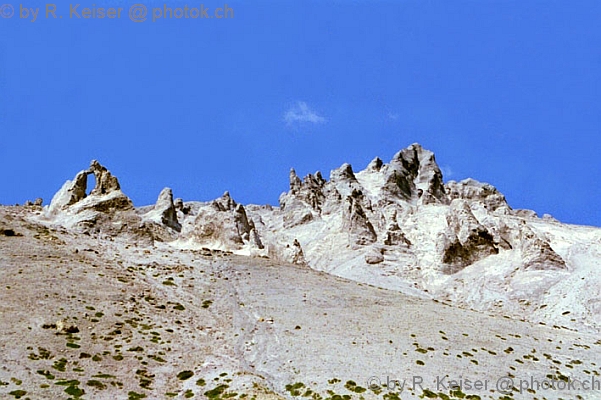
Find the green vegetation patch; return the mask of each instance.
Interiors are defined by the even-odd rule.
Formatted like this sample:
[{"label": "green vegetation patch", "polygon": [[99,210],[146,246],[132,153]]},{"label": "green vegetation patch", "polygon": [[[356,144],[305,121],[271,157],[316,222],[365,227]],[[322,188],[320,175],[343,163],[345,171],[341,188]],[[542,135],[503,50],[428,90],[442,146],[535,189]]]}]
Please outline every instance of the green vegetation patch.
[{"label": "green vegetation patch", "polygon": [[98,380],[89,380],[87,383],[87,385],[95,388],[99,390],[103,390],[107,388],[106,384]]},{"label": "green vegetation patch", "polygon": [[26,391],[22,390],[15,390],[10,392],[9,391],[9,395],[13,396],[18,399],[26,395],[27,393]]},{"label": "green vegetation patch", "polygon": [[212,399],[217,399],[230,387],[227,385],[223,384],[216,387],[211,390],[205,392],[204,394],[207,398]]},{"label": "green vegetation patch", "polygon": [[300,396],[301,394],[301,389],[305,387],[305,384],[301,382],[295,382],[297,383],[285,385],[285,389],[292,395],[290,396]]},{"label": "green vegetation patch", "polygon": [[190,378],[194,375],[193,371],[188,370],[184,370],[177,374],[177,378],[180,380],[186,380]]},{"label": "green vegetation patch", "polygon": [[51,380],[55,379],[55,377],[50,371],[46,370],[37,370],[36,372],[41,375]]},{"label": "green vegetation patch", "polygon": [[65,358],[61,358],[60,360],[55,361],[51,368],[53,368],[61,372],[65,372],[66,368],[67,361]]}]

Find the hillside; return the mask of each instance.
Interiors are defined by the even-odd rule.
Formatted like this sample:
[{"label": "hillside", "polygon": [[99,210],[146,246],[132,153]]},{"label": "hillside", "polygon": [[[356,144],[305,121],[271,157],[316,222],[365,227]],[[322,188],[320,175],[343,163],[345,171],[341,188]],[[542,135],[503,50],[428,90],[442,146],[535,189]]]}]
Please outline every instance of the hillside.
[{"label": "hillside", "polygon": [[[568,225],[526,210],[514,210],[493,186],[471,180],[445,183],[432,153],[414,144],[386,163],[376,158],[365,170],[355,173],[348,163],[331,172],[329,181],[317,173],[301,179],[291,170],[289,192],[281,195],[279,207],[237,204],[228,193],[212,202],[174,200],[170,189],[163,190],[154,206],[135,207],[108,170],[97,162],[65,183],[48,206],[31,205],[0,208],[0,359],[0,398],[45,399],[164,399],[168,398],[343,399],[475,398],[512,399],[601,399],[600,283],[601,229]],[[96,176],[96,186],[90,191],[85,185],[89,174]]]}]

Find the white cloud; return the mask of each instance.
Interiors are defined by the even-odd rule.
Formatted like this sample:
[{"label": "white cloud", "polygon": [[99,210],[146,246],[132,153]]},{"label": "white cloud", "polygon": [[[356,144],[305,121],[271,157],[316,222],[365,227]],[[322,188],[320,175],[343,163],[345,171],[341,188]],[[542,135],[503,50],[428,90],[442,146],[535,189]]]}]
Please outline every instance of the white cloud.
[{"label": "white cloud", "polygon": [[388,118],[391,120],[395,121],[398,120],[399,116],[399,114],[397,113],[393,113],[389,112],[388,114]]},{"label": "white cloud", "polygon": [[304,123],[321,124],[326,122],[326,119],[313,110],[304,102],[298,101],[295,105],[285,112],[284,117],[284,121],[289,125],[297,123]]}]

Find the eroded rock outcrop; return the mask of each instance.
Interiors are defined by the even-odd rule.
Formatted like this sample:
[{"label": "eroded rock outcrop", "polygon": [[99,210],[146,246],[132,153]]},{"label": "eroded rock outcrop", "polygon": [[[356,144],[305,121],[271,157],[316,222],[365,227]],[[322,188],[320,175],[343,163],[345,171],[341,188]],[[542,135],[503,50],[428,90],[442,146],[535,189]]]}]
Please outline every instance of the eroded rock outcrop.
[{"label": "eroded rock outcrop", "polygon": [[453,181],[449,181],[445,186],[447,194],[450,200],[459,199],[481,202],[487,210],[494,211],[502,207],[508,209],[510,209],[506,201],[505,196],[498,191],[494,186],[486,183],[482,183],[472,179],[466,179],[459,182]]},{"label": "eroded rock outcrop", "polygon": [[361,192],[355,191],[347,197],[345,207],[343,211],[343,218],[344,222],[343,227],[347,229],[350,234],[352,243],[359,245],[364,245],[372,243],[377,240],[377,235],[373,226],[361,205],[362,196]]},{"label": "eroded rock outcrop", "polygon": [[[521,310],[530,306],[523,300],[539,294],[544,297],[551,287],[579,266],[578,252],[587,252],[586,257],[596,254],[594,249],[573,244],[591,233],[575,228],[573,236],[564,234],[562,225],[547,215],[541,219],[531,210],[512,210],[503,195],[493,186],[470,179],[443,184],[442,174],[432,153],[415,144],[396,153],[388,163],[376,157],[361,171],[355,171],[349,163],[331,171],[327,180],[318,172],[300,178],[292,168],[289,175],[289,190],[280,196],[280,207],[244,205],[237,203],[227,191],[219,198],[209,202],[174,200],[171,190],[163,189],[155,205],[134,209],[129,199],[121,192],[119,181],[104,167],[93,161],[89,169],[80,172],[56,194],[47,210],[48,217],[41,222],[79,228],[75,231],[104,237],[126,233],[169,243],[178,249],[211,249],[208,254],[238,254],[271,258],[273,263],[290,262],[351,279],[414,294],[420,291],[425,295],[479,309],[487,309],[512,304]],[[86,186],[89,174],[94,174],[96,186],[90,192]],[[33,208],[20,211],[34,213]]]},{"label": "eroded rock outcrop", "polygon": [[492,234],[482,225],[478,221],[472,212],[469,205],[466,201],[457,199],[452,201],[446,216],[449,229],[449,233],[445,236],[447,240],[444,247],[442,257],[442,261],[446,266],[445,273],[454,273],[479,260],[493,254],[497,254],[499,251]]},{"label": "eroded rock outcrop", "polygon": [[[435,160],[434,154],[428,150],[424,150],[419,144],[414,144],[400,151],[395,155],[389,164],[383,166],[379,170],[385,177],[385,184],[382,189],[394,198],[399,198],[403,200],[420,204],[430,204],[434,203],[449,204],[445,191],[442,174]],[[371,168],[377,167],[377,162]]]},{"label": "eroded rock outcrop", "polygon": [[514,209],[516,210],[511,210],[511,215],[513,215],[522,218],[529,219],[533,219],[538,218],[538,216],[536,212],[532,210],[526,209]]},{"label": "eroded rock outcrop", "polygon": [[86,197],[87,182],[87,178],[89,171],[85,170],[78,173],[72,181],[69,180],[65,182],[60,190],[56,193],[52,199],[48,210],[50,214],[55,214],[66,209],[70,206],[82,200]]},{"label": "eroded rock outcrop", "polygon": [[90,195],[94,196],[95,195],[105,195],[111,192],[118,191],[120,190],[120,185],[117,178],[112,175],[109,171],[96,160],[92,160],[90,167],[87,174],[93,174],[95,177],[95,186]]},{"label": "eroded rock outcrop", "polygon": [[523,268],[527,270],[563,270],[567,269],[565,261],[554,251],[546,240],[535,233],[532,229],[522,224],[519,235],[519,239]]},{"label": "eroded rock outcrop", "polygon": [[309,224],[328,216],[339,218],[343,229],[349,234],[349,244],[362,246],[375,242],[380,236],[385,245],[411,246],[398,224],[386,224],[383,210],[391,204],[401,208],[410,208],[417,205],[440,204],[444,205],[450,203],[442,179],[442,174],[431,151],[424,150],[418,143],[398,152],[387,165],[378,157],[371,161],[365,170],[356,175],[351,165],[347,163],[331,171],[329,181],[324,180],[319,172],[314,175],[309,174],[302,181],[297,175],[293,168],[290,172],[290,190],[280,196],[280,205],[283,221],[283,227],[287,229]]},{"label": "eroded rock outcrop", "polygon": [[[59,191],[54,196],[48,208],[48,213],[53,216],[61,212],[80,213],[87,210],[91,210],[99,212],[109,212],[119,210],[129,210],[133,209],[133,204],[129,198],[120,190],[120,186],[117,178],[113,176],[105,167],[101,165],[94,159],[90,165],[90,169],[79,172],[75,177],[73,181],[67,181]],[[87,176],[91,174],[95,176],[96,184],[88,196],[86,195],[87,185]]]},{"label": "eroded rock outcrop", "polygon": [[291,169],[289,178],[290,182],[290,192],[280,195],[280,208],[285,212],[284,217],[284,227],[289,228],[306,223],[319,216],[322,211],[322,207],[325,200],[324,189],[326,182],[319,171],[314,175],[308,174],[302,181],[296,174],[295,170]]},{"label": "eroded rock outcrop", "polygon": [[[374,158],[364,170],[356,173],[349,163],[331,171],[329,182],[318,172],[306,175],[302,180],[292,168],[289,175],[289,191],[280,196],[280,209],[271,211],[280,216],[282,229],[318,229],[338,236],[333,243],[342,239],[352,252],[364,248],[370,263],[379,263],[381,256],[369,251],[369,245],[376,244],[399,254],[408,254],[414,251],[412,243],[407,234],[416,228],[416,223],[430,223],[413,217],[422,206],[447,207],[443,214],[446,224],[442,226],[434,224],[428,234],[434,237],[434,250],[444,266],[444,273],[453,273],[502,250],[521,249],[525,269],[565,269],[565,263],[544,239],[499,218],[503,215],[513,215],[533,219],[533,212],[511,210],[502,194],[493,186],[470,179],[443,184],[441,172],[433,154],[416,143],[395,154],[389,163],[385,163],[379,158]],[[236,249],[248,248],[265,249],[264,224],[257,227],[244,206],[235,202],[228,192],[202,207],[194,206],[194,211],[180,199],[174,201],[172,191],[165,187],[152,209],[142,216],[142,221],[151,221],[170,230],[152,228],[155,236],[167,240],[173,240],[182,235],[211,248]],[[64,214],[72,216],[68,223],[91,227],[104,219],[111,219],[115,214],[134,210],[130,199],[121,192],[119,181],[109,170],[94,160],[89,169],[79,172],[72,181],[68,181],[54,197],[48,209],[48,215]],[[142,225],[134,216],[120,216],[126,226]],[[95,175],[95,187],[86,195],[88,174]],[[321,246],[312,246],[309,239],[309,259],[313,259],[312,250]],[[301,246],[284,239],[293,250]],[[182,227],[183,220],[188,221],[186,230]],[[419,242],[422,237],[409,234]],[[308,255],[301,250],[303,260]]]},{"label": "eroded rock outcrop", "polygon": [[285,245],[282,249],[278,250],[278,254],[271,254],[272,257],[284,261],[294,264],[302,266],[308,266],[302,247],[299,241],[295,238],[292,242]]},{"label": "eroded rock outcrop", "polygon": [[197,242],[211,248],[241,249],[245,245],[249,245],[258,249],[263,249],[263,245],[256,229],[253,221],[248,218],[246,211],[243,205],[235,202],[231,197],[229,192],[225,192],[223,196],[211,202],[211,207],[201,208],[194,222],[193,236]]},{"label": "eroded rock outcrop", "polygon": [[[86,232],[103,232],[107,234],[119,234],[125,232],[147,238],[151,236],[139,217],[135,213],[132,201],[122,192],[117,178],[95,160],[92,160],[89,169],[79,172],[72,181],[67,181],[54,196],[50,204],[46,209],[45,218],[55,221],[66,227],[74,228]],[[91,174],[95,175],[96,186],[86,196],[87,186],[87,178]]]},{"label": "eroded rock outcrop", "polygon": [[399,225],[395,222],[389,225],[386,230],[383,242],[385,245],[392,246],[399,246],[410,247],[412,242],[408,239],[402,231]]},{"label": "eroded rock outcrop", "polygon": [[144,216],[150,220],[168,227],[176,231],[181,231],[181,225],[178,220],[176,208],[173,199],[173,194],[171,188],[164,188],[160,193],[153,209]]},{"label": "eroded rock outcrop", "polygon": [[237,205],[237,204],[232,198],[230,195],[229,191],[226,191],[221,197],[217,199],[212,202],[212,205],[216,210],[221,211],[230,211],[234,210]]},{"label": "eroded rock outcrop", "polygon": [[43,199],[41,198],[37,198],[33,201],[29,200],[25,202],[24,206],[25,205],[27,207],[42,207],[43,203]]}]

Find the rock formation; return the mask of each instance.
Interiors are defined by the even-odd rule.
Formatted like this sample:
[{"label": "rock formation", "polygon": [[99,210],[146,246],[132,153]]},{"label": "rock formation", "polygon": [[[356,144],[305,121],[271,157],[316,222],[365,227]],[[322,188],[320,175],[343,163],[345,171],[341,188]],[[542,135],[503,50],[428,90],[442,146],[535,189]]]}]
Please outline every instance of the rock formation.
[{"label": "rock formation", "polygon": [[120,186],[117,178],[112,175],[105,167],[99,164],[97,160],[92,160],[90,167],[88,171],[88,174],[92,173],[95,177],[95,186],[89,195],[103,195],[107,194],[111,192],[120,190]]},{"label": "rock formation", "polygon": [[[524,218],[536,218],[534,213],[522,210],[511,210],[504,196],[493,186],[470,179],[445,184],[433,153],[415,144],[394,154],[389,164],[376,157],[370,162],[365,170],[355,173],[349,163],[332,170],[328,181],[318,172],[300,178],[292,168],[289,175],[289,191],[280,195],[280,209],[253,208],[250,216],[243,205],[235,202],[227,191],[219,198],[204,205],[185,204],[180,198],[174,201],[171,189],[163,188],[155,205],[139,218],[126,213],[128,224],[143,226],[143,220],[168,228],[171,232],[153,229],[154,236],[162,240],[190,239],[202,246],[238,250],[245,248],[261,250],[268,246],[271,253],[285,252],[282,247],[301,248],[297,239],[286,235],[287,230],[315,232],[307,236],[306,247],[284,258],[312,262],[319,261],[318,251],[328,242],[335,243],[361,253],[369,264],[384,263],[383,249],[398,257],[421,254],[419,248],[429,243],[432,248],[429,252],[446,274],[453,274],[502,250],[518,249],[522,254],[524,269],[566,269],[565,263],[546,241],[527,227],[517,227],[513,221],[502,219],[505,214]],[[94,159],[88,169],[78,173],[72,181],[67,181],[53,199],[46,213],[51,218],[61,214],[70,215],[69,223],[90,227],[107,218],[112,219],[115,214],[134,210],[130,199],[121,192],[119,180]],[[88,174],[95,174],[95,187],[86,195]],[[256,227],[255,220],[262,222]],[[270,221],[270,228],[264,221]]]},{"label": "rock formation", "polygon": [[538,235],[530,228],[526,225],[521,225],[519,235],[519,239],[523,268],[527,270],[564,270],[567,268],[565,262],[551,247],[549,243]]},{"label": "rock formation", "polygon": [[29,200],[25,202],[25,204],[23,205],[30,207],[42,207],[43,203],[43,199],[41,198],[37,198],[33,201]]},{"label": "rock formation", "polygon": [[325,198],[324,191],[324,186],[326,182],[322,177],[319,171],[314,175],[309,174],[302,180],[297,176],[295,170],[291,169],[289,177],[290,185],[290,191],[286,194],[280,195],[280,208],[285,211],[284,218],[284,227],[291,228],[295,226],[305,224],[320,215]]},{"label": "rock formation", "polygon": [[451,203],[446,216],[447,222],[450,229],[450,233],[447,237],[448,241],[445,245],[442,256],[442,262],[447,265],[446,273],[454,273],[479,260],[493,254],[497,254],[499,250],[493,236],[485,227],[481,225],[473,214],[468,203],[463,200],[455,199]]},{"label": "rock formation", "polygon": [[[71,210],[75,212],[80,212],[87,209],[91,209],[101,212],[107,212],[113,210],[118,210],[133,209],[133,204],[129,198],[121,192],[119,183],[116,177],[112,176],[109,171],[95,160],[90,163],[90,169],[79,172],[75,177],[73,181],[67,181],[59,191],[54,195],[47,212],[51,215],[64,211]],[[95,175],[96,184],[88,196],[86,195],[87,185],[87,176],[91,174]]]},{"label": "rock formation", "polygon": [[49,208],[50,214],[55,214],[66,209],[70,206],[84,199],[86,196],[87,181],[88,171],[86,170],[78,173],[72,181],[66,181],[60,190],[56,193],[51,201]]},{"label": "rock formation", "polygon": [[[147,240],[152,236],[136,214],[131,200],[121,191],[118,180],[104,167],[93,159],[89,169],[79,172],[72,181],[67,181],[54,196],[50,204],[46,209],[45,218],[52,220],[59,221],[63,226],[85,232],[112,234],[125,233]],[[94,173],[96,184],[87,196],[87,176]]]},{"label": "rock formation", "polygon": [[377,235],[371,222],[370,221],[361,204],[362,200],[362,192],[354,190],[351,195],[347,197],[345,207],[343,210],[343,216],[344,222],[343,227],[347,229],[351,236],[351,240],[354,244],[363,245],[372,243],[377,240]]},{"label": "rock formation", "polygon": [[502,207],[509,210],[509,207],[504,196],[494,187],[486,183],[481,183],[472,179],[466,179],[459,182],[454,181],[450,181],[445,185],[446,191],[450,200],[459,199],[475,201],[481,202],[487,210],[494,211]]},{"label": "rock formation", "polygon": [[169,188],[164,188],[160,193],[154,208],[145,215],[148,219],[164,225],[176,231],[181,231],[181,225],[178,220],[176,208],[174,204],[172,190]]},{"label": "rock formation", "polygon": [[[382,189],[392,197],[419,204],[430,204],[435,203],[448,204],[449,201],[446,195],[441,171],[436,163],[434,155],[431,151],[425,150],[418,144],[413,144],[407,148],[398,152],[393,158],[390,163],[382,167],[377,171],[384,175],[385,183]],[[378,165],[376,160],[376,164],[372,168]]]},{"label": "rock formation", "polygon": [[[289,174],[289,190],[279,197],[279,207],[238,204],[228,192],[210,202],[174,200],[170,188],[163,189],[154,205],[136,209],[121,190],[118,179],[96,161],[63,185],[47,208],[42,222],[89,234],[144,238],[165,242],[166,246],[195,250],[209,248],[208,254],[223,254],[227,252],[271,258],[272,262],[289,262],[373,285],[446,300],[454,299],[463,306],[490,310],[500,306],[509,314],[514,310],[540,315],[535,302],[520,301],[534,297],[547,304],[565,298],[565,288],[553,290],[558,281],[573,271],[582,251],[594,259],[601,235],[562,224],[548,216],[540,220],[534,211],[512,209],[503,195],[492,185],[469,179],[444,183],[433,153],[414,143],[395,154],[388,163],[376,157],[362,170],[354,170],[350,164],[344,164],[330,172],[328,181],[318,172],[300,178],[293,168]],[[95,174],[95,187],[86,195],[88,174]],[[575,244],[582,240],[590,241],[580,247]],[[573,230],[578,232],[572,236],[563,233]]]},{"label": "rock formation", "polygon": [[240,249],[245,245],[249,245],[258,249],[262,249],[263,245],[257,232],[253,221],[248,219],[244,206],[235,202],[231,197],[228,191],[222,197],[211,202],[209,207],[201,209],[195,217],[193,233],[194,238],[201,244],[217,246],[221,246],[234,249]]},{"label": "rock formation", "polygon": [[295,238],[290,245],[290,243],[287,243],[284,248],[280,249],[280,254],[272,254],[272,256],[275,256],[283,261],[302,266],[307,266],[308,264],[305,258],[303,250],[301,245],[299,241]]}]

